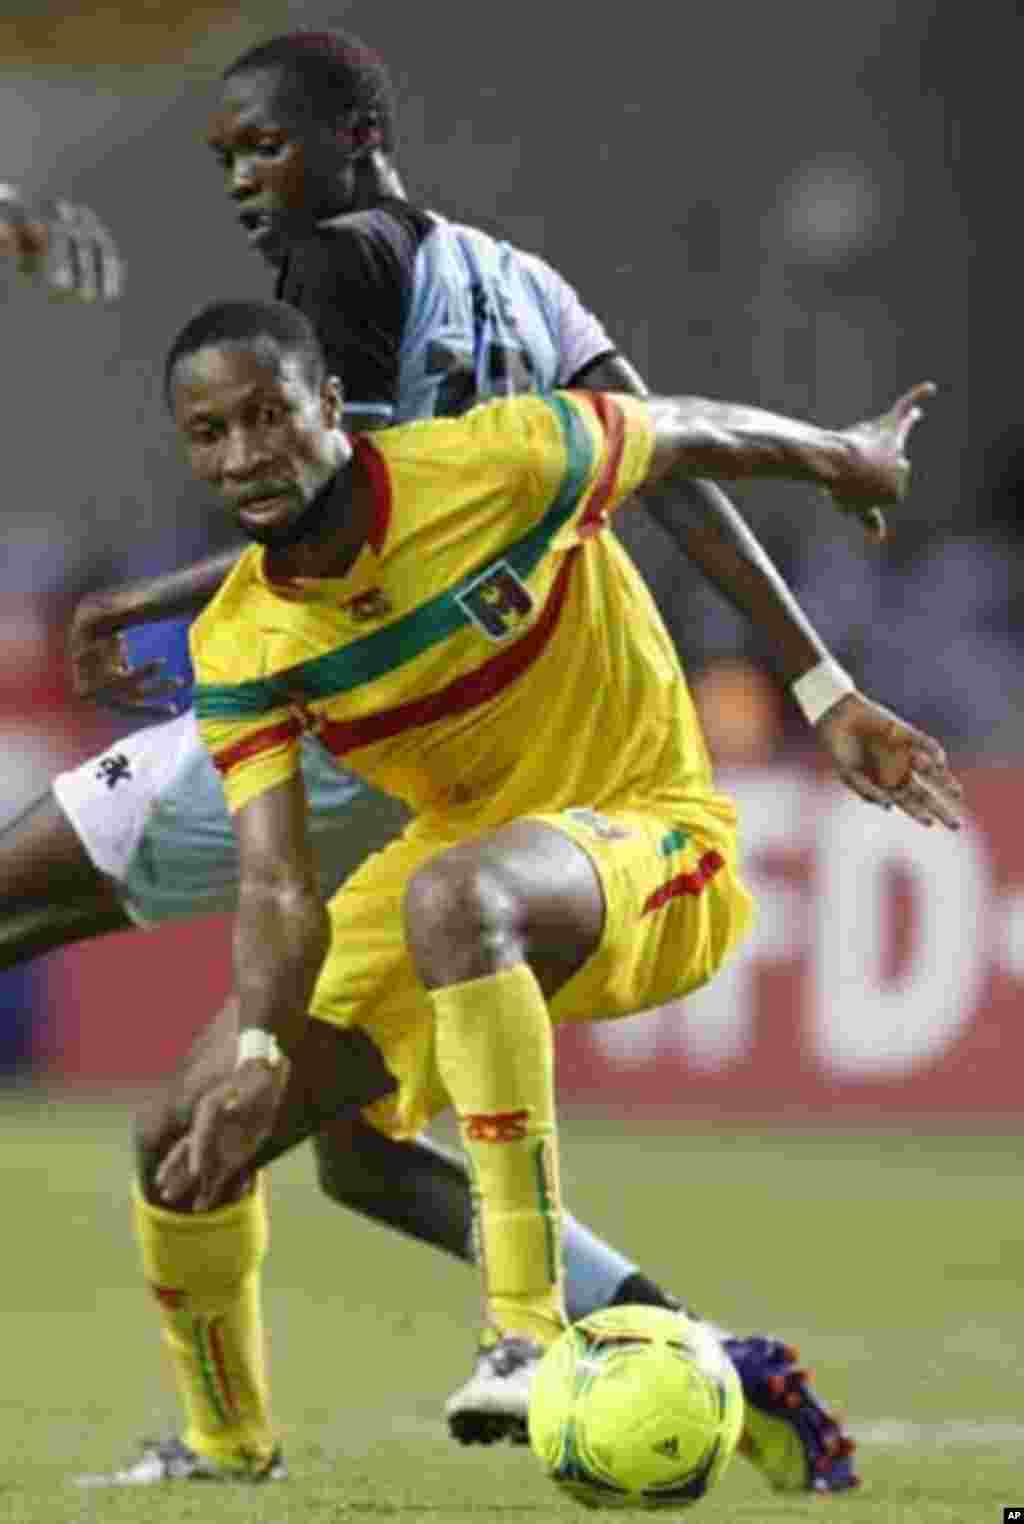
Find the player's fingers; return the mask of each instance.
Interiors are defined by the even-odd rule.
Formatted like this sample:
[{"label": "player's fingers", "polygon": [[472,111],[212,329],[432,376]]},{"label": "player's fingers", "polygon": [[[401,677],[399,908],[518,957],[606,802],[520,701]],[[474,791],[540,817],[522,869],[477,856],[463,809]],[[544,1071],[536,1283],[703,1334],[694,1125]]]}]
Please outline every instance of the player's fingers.
[{"label": "player's fingers", "polygon": [[912,768],[917,772],[928,776],[957,794],[962,794],[962,786],[949,770],[947,754],[941,744],[930,737],[922,734],[916,734],[914,738],[914,749],[911,759]]},{"label": "player's fingers", "polygon": [[840,774],[845,784],[855,793],[865,801],[888,810],[892,808],[892,800],[887,792],[875,783],[862,771],[854,769],[844,769]]},{"label": "player's fingers", "polygon": [[933,383],[928,381],[916,384],[898,398],[889,410],[889,416],[898,421],[915,412],[920,416],[922,405],[937,394],[937,386]]},{"label": "player's fingers", "polygon": [[892,790],[892,797],[899,809],[920,824],[928,827],[939,822],[952,830],[958,830],[961,822],[959,811],[954,800],[945,796],[941,787],[912,770],[905,783]]},{"label": "player's fingers", "polygon": [[74,232],[80,246],[80,256],[83,261],[83,278],[89,285],[94,295],[109,301],[116,300],[120,294],[123,276],[123,266],[112,236],[90,207],[76,206],[72,210]]},{"label": "player's fingers", "polygon": [[222,1168],[211,1176],[205,1184],[201,1186],[194,1200],[193,1210],[199,1212],[209,1211],[216,1206],[231,1175],[231,1171],[226,1168]]},{"label": "player's fingers", "polygon": [[139,684],[140,692],[147,696],[168,696],[178,693],[185,685],[183,679],[173,675],[159,674],[152,677],[147,677]]},{"label": "player's fingers", "polygon": [[893,791],[893,801],[900,812],[906,815],[924,827],[931,827],[934,823],[934,818],[931,810],[924,806],[917,797],[907,789]]},{"label": "player's fingers", "polygon": [[49,248],[44,275],[51,292],[60,297],[73,297],[85,302],[92,302],[100,298],[108,301],[117,300],[123,284],[123,266],[112,238],[91,209],[59,200],[49,211]]},{"label": "player's fingers", "polygon": [[117,673],[115,686],[126,695],[136,694],[142,696],[149,692],[158,692],[165,688],[172,692],[179,681],[164,674],[165,661],[157,658],[138,667],[127,668]]},{"label": "player's fingers", "polygon": [[192,1184],[188,1163],[188,1137],[175,1144],[160,1164],[155,1179],[157,1191],[164,1200],[172,1202],[177,1201],[188,1192]]},{"label": "player's fingers", "polygon": [[189,1172],[193,1180],[199,1182],[200,1189],[204,1189],[216,1162],[217,1132],[223,1109],[223,1097],[216,1092],[203,1097],[197,1105],[190,1130],[187,1136]]},{"label": "player's fingers", "polygon": [[876,543],[881,543],[887,538],[888,528],[883,512],[876,506],[863,511],[860,516],[861,522],[870,540]]},{"label": "player's fingers", "polygon": [[920,808],[928,811],[933,818],[952,830],[959,830],[962,823],[960,800],[962,796],[962,788],[952,777],[948,780],[933,778],[912,770],[909,781],[915,802]]}]

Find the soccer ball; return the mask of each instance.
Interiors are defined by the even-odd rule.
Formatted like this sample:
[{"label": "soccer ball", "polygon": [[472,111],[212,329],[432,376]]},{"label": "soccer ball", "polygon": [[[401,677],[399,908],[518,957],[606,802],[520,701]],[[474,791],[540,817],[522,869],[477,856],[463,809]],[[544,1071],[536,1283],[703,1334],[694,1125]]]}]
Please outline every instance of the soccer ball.
[{"label": "soccer ball", "polygon": [[743,1396],[736,1371],[710,1330],[677,1312],[643,1306],[605,1308],[573,1325],[547,1350],[533,1377],[529,1410],[529,1442],[552,1480],[589,1507],[682,1508],[699,1500],[721,1476],[737,1444],[743,1420]]}]

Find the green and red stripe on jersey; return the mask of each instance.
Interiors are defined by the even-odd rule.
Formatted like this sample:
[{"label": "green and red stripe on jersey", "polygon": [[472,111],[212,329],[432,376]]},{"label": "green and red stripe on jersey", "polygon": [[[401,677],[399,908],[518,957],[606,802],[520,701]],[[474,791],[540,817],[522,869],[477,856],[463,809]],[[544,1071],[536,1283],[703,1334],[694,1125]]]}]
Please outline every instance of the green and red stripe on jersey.
[{"label": "green and red stripe on jersey", "polygon": [[[458,599],[495,563],[504,562],[524,583],[548,552],[557,533],[576,510],[593,468],[594,444],[576,406],[558,395],[544,399],[560,422],[567,463],[559,488],[541,521],[520,538],[494,552],[451,587],[379,631],[266,678],[229,685],[199,685],[195,691],[195,708],[199,720],[255,720],[276,708],[277,719],[218,752],[217,764],[222,770],[285,741],[289,723],[301,730],[300,721],[281,721],[280,710],[300,697],[305,703],[340,696],[388,675],[471,625],[470,615]],[[539,616],[522,637],[443,689],[351,722],[319,719],[317,733],[335,755],[417,726],[479,706],[521,675],[541,653],[556,628],[579,549],[568,551]],[[609,440],[608,454],[583,517],[597,529],[614,489],[626,423],[613,399],[587,395]]]}]

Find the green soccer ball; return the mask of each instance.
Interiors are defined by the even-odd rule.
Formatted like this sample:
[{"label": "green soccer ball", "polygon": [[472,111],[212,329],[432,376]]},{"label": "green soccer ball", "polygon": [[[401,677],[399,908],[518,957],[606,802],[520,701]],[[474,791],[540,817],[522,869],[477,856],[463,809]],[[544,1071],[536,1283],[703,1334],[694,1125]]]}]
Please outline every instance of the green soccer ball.
[{"label": "green soccer ball", "polygon": [[622,1306],[602,1310],[573,1325],[546,1352],[533,1377],[529,1411],[529,1435],[531,1447],[554,1482],[589,1507],[683,1508],[699,1500],[716,1484],[736,1447],[743,1421],[744,1402],[737,1373],[710,1331],[678,1312],[642,1306]]}]

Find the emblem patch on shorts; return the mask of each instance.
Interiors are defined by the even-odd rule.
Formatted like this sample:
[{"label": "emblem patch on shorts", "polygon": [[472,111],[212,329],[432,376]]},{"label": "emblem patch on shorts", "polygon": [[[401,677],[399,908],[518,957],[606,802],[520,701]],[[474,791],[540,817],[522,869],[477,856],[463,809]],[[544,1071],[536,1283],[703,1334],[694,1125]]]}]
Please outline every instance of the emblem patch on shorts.
[{"label": "emblem patch on shorts", "polygon": [[506,561],[499,561],[490,567],[468,586],[455,595],[456,601],[463,610],[490,640],[497,642],[515,635],[534,608],[531,594]]},{"label": "emblem patch on shorts", "polygon": [[599,838],[608,840],[625,839],[632,834],[628,828],[595,811],[585,808],[577,807],[568,809],[564,812],[567,817],[588,828]]}]

